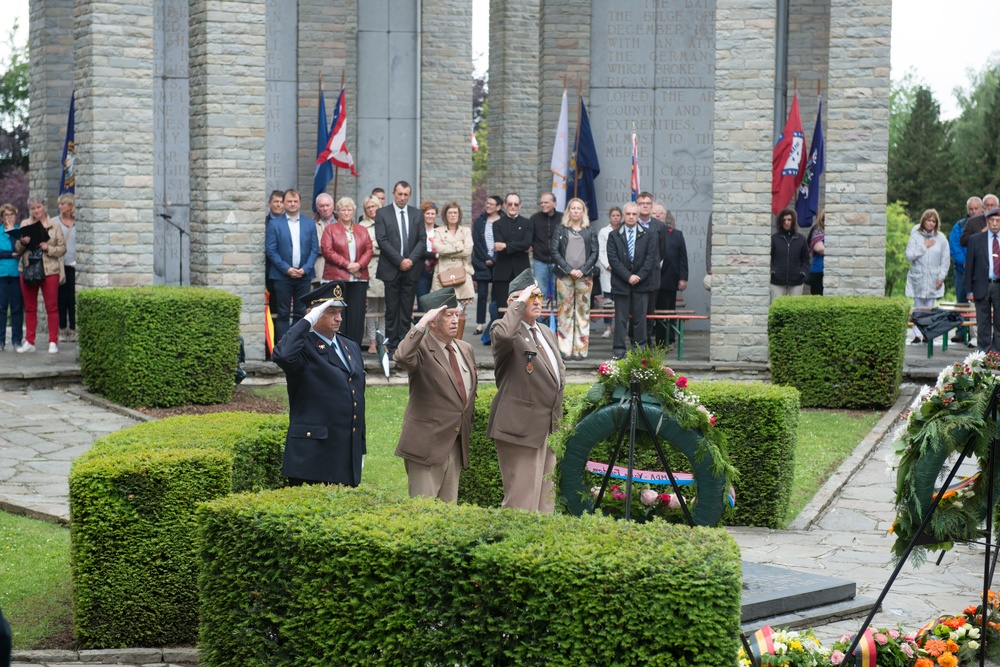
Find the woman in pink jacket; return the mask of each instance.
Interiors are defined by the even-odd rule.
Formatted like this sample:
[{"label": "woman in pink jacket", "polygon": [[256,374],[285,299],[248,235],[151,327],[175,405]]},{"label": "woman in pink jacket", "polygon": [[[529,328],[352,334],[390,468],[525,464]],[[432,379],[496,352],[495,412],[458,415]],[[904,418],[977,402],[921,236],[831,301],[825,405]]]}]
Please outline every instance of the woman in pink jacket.
[{"label": "woman in pink jacket", "polygon": [[351,197],[342,197],[336,204],[334,222],[327,226],[321,239],[320,246],[325,263],[322,281],[340,280],[346,283],[344,321],[340,331],[360,345],[365,331],[366,301],[369,274],[368,267],[373,255],[373,247],[367,229],[355,222],[356,205]]}]

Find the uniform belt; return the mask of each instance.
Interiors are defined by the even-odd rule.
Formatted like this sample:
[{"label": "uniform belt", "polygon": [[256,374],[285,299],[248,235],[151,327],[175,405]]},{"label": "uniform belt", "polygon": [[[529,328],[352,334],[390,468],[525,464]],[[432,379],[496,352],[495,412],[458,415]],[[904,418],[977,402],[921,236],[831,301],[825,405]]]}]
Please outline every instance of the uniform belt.
[{"label": "uniform belt", "polygon": [[1000,278],[996,278],[998,279],[988,279],[990,283],[1000,283]]}]

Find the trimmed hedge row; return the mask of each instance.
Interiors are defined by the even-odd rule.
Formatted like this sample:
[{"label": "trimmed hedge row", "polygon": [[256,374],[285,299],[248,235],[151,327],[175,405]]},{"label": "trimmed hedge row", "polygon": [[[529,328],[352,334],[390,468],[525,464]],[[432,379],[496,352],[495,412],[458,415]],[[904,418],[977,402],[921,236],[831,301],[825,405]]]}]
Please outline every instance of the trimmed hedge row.
[{"label": "trimmed hedge row", "polygon": [[346,665],[568,665],[599,664],[688,667],[732,664],[738,647],[741,583],[740,551],[724,530],[676,526],[658,522],[640,525],[592,516],[581,518],[447,505],[431,500],[401,501],[373,489],[314,486],[220,498],[199,508],[201,563],[201,661],[208,667],[323,664]]},{"label": "trimmed hedge row", "polygon": [[70,496],[74,623],[78,641],[88,648],[170,645],[195,641],[197,622],[197,560],[195,507],[198,503],[242,490],[281,485],[280,466],[260,457],[260,451],[281,451],[287,424],[287,416],[222,413],[209,415],[176,417],[139,425],[102,438],[72,464],[69,480]]},{"label": "trimmed hedge row", "polygon": [[870,297],[830,297],[816,298],[782,297],[771,303],[768,320],[769,351],[772,380],[777,384],[795,386],[800,392],[803,407],[842,408],[888,407],[897,399],[902,376],[906,328],[912,302],[902,298]]},{"label": "trimmed hedge row", "polygon": [[240,313],[242,302],[239,297],[217,289],[161,286],[157,287],[83,290],[78,294],[80,358],[81,375],[88,389],[117,403],[131,407],[170,407],[179,405],[227,403],[231,399],[237,362]]},{"label": "trimmed hedge row", "polygon": [[[691,390],[700,396],[704,405],[718,417],[716,427],[726,435],[726,451],[739,476],[736,486],[736,512],[727,512],[722,522],[729,525],[763,526],[777,528],[784,526],[790,498],[798,424],[799,398],[797,389],[760,383],[722,382],[691,382]],[[470,466],[461,474],[458,502],[498,508],[502,500],[502,483],[493,442],[485,437],[489,408],[496,390],[488,389],[480,390],[476,406],[476,419],[470,442]],[[637,453],[636,468],[658,469],[660,465],[651,447]],[[564,406],[583,399],[589,387],[584,385],[568,385],[564,397]],[[671,466],[679,471],[689,466],[684,457],[671,448],[667,450]],[[614,443],[606,441],[594,449],[605,461],[613,449]]]}]

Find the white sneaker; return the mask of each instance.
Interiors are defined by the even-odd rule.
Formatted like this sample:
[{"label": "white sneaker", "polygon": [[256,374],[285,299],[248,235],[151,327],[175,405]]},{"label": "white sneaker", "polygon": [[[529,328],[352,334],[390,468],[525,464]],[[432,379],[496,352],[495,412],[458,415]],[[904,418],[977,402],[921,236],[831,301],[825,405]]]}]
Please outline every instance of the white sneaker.
[{"label": "white sneaker", "polygon": [[611,331],[610,329],[606,329],[603,333],[601,337],[604,338],[609,338],[611,335]]},{"label": "white sneaker", "polygon": [[16,347],[16,352],[19,353],[35,352],[36,350],[35,345],[31,344],[24,340],[21,345],[17,349]]},{"label": "white sneaker", "polygon": [[56,343],[52,342],[50,342],[48,346],[48,351],[51,355],[52,354],[58,353],[58,348]]}]

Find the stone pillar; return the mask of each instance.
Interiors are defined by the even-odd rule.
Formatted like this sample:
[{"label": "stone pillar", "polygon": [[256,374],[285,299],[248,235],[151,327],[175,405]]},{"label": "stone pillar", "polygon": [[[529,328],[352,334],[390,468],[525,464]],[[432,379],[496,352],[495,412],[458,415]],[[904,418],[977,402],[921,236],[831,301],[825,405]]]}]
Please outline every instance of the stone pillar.
[{"label": "stone pillar", "polygon": [[[541,29],[540,80],[538,129],[537,195],[552,191],[551,161],[561,103],[564,81],[567,87],[569,115],[569,148],[571,152],[577,120],[577,107],[578,81],[584,82],[583,94],[589,112],[593,106],[590,97],[592,0],[541,0]],[[537,200],[530,201],[531,194],[522,194],[523,205],[527,214],[537,211]],[[602,128],[594,128],[595,134],[600,133]],[[490,109],[491,122],[493,110],[492,103]],[[491,136],[493,125],[490,121]],[[491,137],[491,153],[493,148]]]},{"label": "stone pillar", "polygon": [[[383,187],[388,194],[396,181],[405,180],[412,186],[411,205],[427,198],[421,191],[419,165],[421,103],[420,98],[419,17],[421,3],[413,0],[357,0],[357,67],[358,73],[356,114],[349,109],[349,119],[357,118],[358,140],[355,156],[360,175],[357,188],[358,194],[367,194],[375,187]],[[453,100],[437,100],[439,106],[453,105]]]},{"label": "stone pillar", "polygon": [[790,0],[789,15],[787,96],[786,109],[790,107],[793,92],[797,83],[801,115],[807,143],[811,143],[817,105],[817,82],[821,83],[823,99],[827,96],[829,61],[830,0]]},{"label": "stone pillar", "polygon": [[74,15],[73,0],[33,0],[29,4],[29,24],[20,30],[29,29],[29,112],[30,122],[29,149],[31,156],[29,182],[31,194],[45,196],[49,212],[54,215],[57,211],[56,203],[61,175],[61,159],[71,96],[74,84]]},{"label": "stone pillar", "polygon": [[489,103],[489,148],[487,178],[490,194],[497,193],[501,196],[513,190],[520,193],[525,214],[531,214],[532,197],[537,195],[539,155],[539,39],[540,0],[490,0],[490,25],[496,27],[490,31]]},{"label": "stone pillar", "polygon": [[711,320],[710,353],[713,361],[766,361],[768,357],[767,338],[767,314],[769,302],[769,267],[771,224],[771,169],[775,42],[775,6],[773,0],[716,0],[716,87],[715,100]]},{"label": "stone pillar", "polygon": [[264,138],[265,72],[265,3],[236,0],[190,0],[190,34],[191,266],[191,284],[224,289],[243,298],[241,326],[249,359],[263,358],[263,307],[264,279],[261,252],[264,241],[261,195],[265,188]]},{"label": "stone pillar", "polygon": [[[265,102],[266,124],[265,134],[266,166],[265,192],[261,196],[261,202],[268,200],[271,190],[285,190],[297,186],[299,159],[297,138],[298,94],[297,58],[298,40],[297,5],[296,0],[265,0],[266,14],[266,98]],[[313,29],[313,22],[308,22],[302,29],[308,33]]]},{"label": "stone pillar", "polygon": [[422,115],[420,122],[420,183],[423,196],[435,200],[440,207],[448,201],[457,201],[463,210],[463,222],[471,226],[472,158],[471,144],[472,114],[471,106],[472,76],[471,52],[472,8],[468,0],[423,0],[421,16],[421,108],[433,111]]},{"label": "stone pillar", "polygon": [[[359,109],[365,101],[359,97],[357,73],[357,2],[330,2],[326,0],[298,0],[298,59],[297,110],[298,184],[302,197],[302,210],[312,218],[312,196],[317,149],[319,82],[319,73],[323,75],[328,128],[332,122],[341,85],[341,75],[345,73],[347,117],[347,147],[358,160],[357,139]],[[357,201],[357,179],[344,170],[340,170],[335,194],[332,180],[326,189],[331,195],[350,196]],[[383,36],[388,19],[382,24]],[[381,85],[388,85],[384,79]]]},{"label": "stone pillar", "polygon": [[831,0],[830,39],[830,73],[826,135],[826,172],[824,178],[826,201],[826,223],[829,253],[825,263],[824,285],[828,293],[838,295],[882,295],[884,290],[885,226],[887,179],[888,117],[889,113],[891,0]]},{"label": "stone pillar", "polygon": [[153,152],[154,135],[153,54],[153,0],[111,0],[102,3],[77,2],[75,21],[75,50],[81,61],[75,73],[76,103],[76,194],[78,217],[77,247],[78,255],[77,282],[81,288],[149,285],[153,283]]}]

